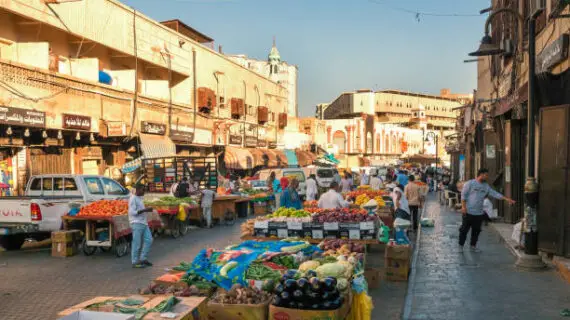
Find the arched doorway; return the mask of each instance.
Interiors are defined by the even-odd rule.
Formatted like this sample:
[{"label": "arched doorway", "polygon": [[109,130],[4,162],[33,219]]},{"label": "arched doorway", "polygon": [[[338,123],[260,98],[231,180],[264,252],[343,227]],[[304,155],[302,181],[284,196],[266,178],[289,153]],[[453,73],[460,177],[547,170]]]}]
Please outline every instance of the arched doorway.
[{"label": "arched doorway", "polygon": [[333,144],[337,146],[338,147],[339,153],[344,153],[344,152],[346,149],[346,136],[344,132],[339,130],[338,130],[334,132],[333,137]]}]

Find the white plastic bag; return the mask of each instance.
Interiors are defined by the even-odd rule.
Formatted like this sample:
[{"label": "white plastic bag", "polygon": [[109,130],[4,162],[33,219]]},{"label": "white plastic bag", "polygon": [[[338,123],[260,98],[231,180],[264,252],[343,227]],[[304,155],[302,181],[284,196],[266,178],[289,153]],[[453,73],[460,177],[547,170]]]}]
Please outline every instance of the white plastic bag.
[{"label": "white plastic bag", "polygon": [[435,222],[433,218],[423,218],[420,220],[420,224],[424,227],[434,227]]},{"label": "white plastic bag", "polygon": [[519,245],[523,245],[524,241],[524,235],[521,233],[522,229],[522,222],[523,221],[519,222],[513,226],[513,232],[511,237],[513,241],[514,241]]},{"label": "white plastic bag", "polygon": [[396,218],[393,225],[394,225],[394,228],[399,228],[406,229],[410,227],[411,225],[411,221],[400,218]]}]

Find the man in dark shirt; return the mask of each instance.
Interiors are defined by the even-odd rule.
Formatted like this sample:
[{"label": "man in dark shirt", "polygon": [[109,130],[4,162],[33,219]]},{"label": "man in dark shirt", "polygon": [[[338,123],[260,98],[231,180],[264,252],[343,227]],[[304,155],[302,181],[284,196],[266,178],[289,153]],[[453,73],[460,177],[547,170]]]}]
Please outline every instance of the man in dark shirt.
[{"label": "man in dark shirt", "polygon": [[190,185],[189,185],[187,177],[183,177],[181,182],[179,183],[175,193],[175,196],[179,198],[184,198],[189,196],[189,191]]}]

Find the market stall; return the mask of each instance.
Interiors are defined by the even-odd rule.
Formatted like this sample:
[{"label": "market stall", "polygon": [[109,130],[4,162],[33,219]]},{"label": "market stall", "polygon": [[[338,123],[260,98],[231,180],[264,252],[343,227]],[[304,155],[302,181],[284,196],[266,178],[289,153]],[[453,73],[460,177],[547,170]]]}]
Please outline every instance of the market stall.
[{"label": "market stall", "polygon": [[[91,255],[95,253],[99,247],[103,251],[112,250],[118,258],[128,254],[129,242],[132,231],[129,223],[128,214],[128,202],[125,200],[99,200],[84,206],[76,213],[70,213],[71,215],[62,216],[64,230],[68,230],[82,228],[85,234],[82,245],[82,250],[85,255]],[[157,211],[147,214],[148,226],[154,230],[162,227],[162,223]]]},{"label": "market stall", "polygon": [[177,238],[186,235],[188,231],[188,224],[191,210],[198,207],[196,199],[192,197],[180,198],[167,196],[144,202],[145,206],[153,209],[160,215],[163,225],[162,231],[168,231],[173,238]]}]

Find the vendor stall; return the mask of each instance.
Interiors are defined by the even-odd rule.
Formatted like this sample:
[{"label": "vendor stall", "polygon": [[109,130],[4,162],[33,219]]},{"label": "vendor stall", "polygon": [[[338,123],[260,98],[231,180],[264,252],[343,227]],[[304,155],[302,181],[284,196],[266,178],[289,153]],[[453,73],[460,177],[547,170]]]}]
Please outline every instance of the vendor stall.
[{"label": "vendor stall", "polygon": [[159,214],[163,224],[163,227],[161,231],[168,231],[173,238],[177,238],[186,235],[188,231],[188,225],[190,218],[191,210],[198,208],[196,199],[191,197],[185,198],[163,197],[161,198],[149,201],[145,201],[145,206],[154,209]]}]

